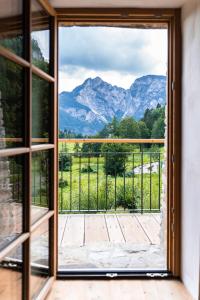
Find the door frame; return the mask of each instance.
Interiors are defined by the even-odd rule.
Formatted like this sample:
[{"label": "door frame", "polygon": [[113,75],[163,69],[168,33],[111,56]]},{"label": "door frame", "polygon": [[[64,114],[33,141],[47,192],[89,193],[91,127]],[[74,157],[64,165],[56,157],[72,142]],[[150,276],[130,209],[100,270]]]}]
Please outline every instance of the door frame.
[{"label": "door frame", "polygon": [[[181,207],[181,9],[145,9],[123,8],[57,8],[57,27],[64,25],[67,26],[119,26],[145,28],[161,28],[167,26],[168,30],[168,80],[167,91],[168,99],[167,122],[168,126],[167,137],[167,199],[167,268],[169,273],[174,277],[180,277],[181,243],[180,235],[181,213],[180,215]],[[62,277],[62,273],[57,273],[57,277]],[[74,277],[72,273],[69,277]]]}]

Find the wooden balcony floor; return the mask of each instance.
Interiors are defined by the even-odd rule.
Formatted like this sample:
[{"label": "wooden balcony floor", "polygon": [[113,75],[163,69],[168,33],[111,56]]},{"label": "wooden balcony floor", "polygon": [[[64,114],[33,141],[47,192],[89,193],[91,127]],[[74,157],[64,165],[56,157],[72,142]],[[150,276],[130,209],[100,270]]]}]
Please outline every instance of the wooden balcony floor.
[{"label": "wooden balcony floor", "polygon": [[161,246],[160,232],[161,230],[161,219],[160,214],[72,214],[66,215],[59,215],[59,228],[58,232],[59,254],[59,268],[62,269],[119,268],[150,269],[165,269],[166,264],[165,259],[166,255]]}]

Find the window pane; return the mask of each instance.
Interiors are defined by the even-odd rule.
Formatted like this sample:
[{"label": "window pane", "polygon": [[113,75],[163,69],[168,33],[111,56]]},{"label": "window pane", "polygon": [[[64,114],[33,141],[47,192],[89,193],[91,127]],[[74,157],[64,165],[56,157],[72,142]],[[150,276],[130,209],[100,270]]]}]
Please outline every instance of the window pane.
[{"label": "window pane", "polygon": [[31,295],[32,299],[36,299],[37,296],[40,291],[44,285],[49,276],[49,229],[48,222],[44,222],[36,231],[33,232],[31,239]]},{"label": "window pane", "polygon": [[22,271],[23,267],[22,262],[22,245],[20,245],[7,255],[0,263],[0,299],[13,300],[17,300],[22,299]]},{"label": "window pane", "polygon": [[23,68],[8,60],[0,56],[0,149],[11,147],[21,147],[23,139],[23,82],[24,75]]},{"label": "window pane", "polygon": [[32,139],[33,137],[32,144],[48,143],[49,141],[49,116],[50,112],[49,107],[50,87],[49,83],[42,79],[34,75],[33,74],[32,96]]},{"label": "window pane", "polygon": [[38,67],[44,71],[48,73],[49,72],[49,68],[50,46],[50,31],[49,26],[50,18],[36,0],[32,0],[32,31],[31,35],[32,43],[32,62]]},{"label": "window pane", "polygon": [[49,153],[48,151],[42,151],[40,152],[34,152],[32,158],[32,210],[31,208],[32,214],[32,224],[36,221],[42,216],[48,212],[49,208],[48,209],[49,203],[49,170],[50,166]]},{"label": "window pane", "polygon": [[18,236],[22,231],[22,213],[23,191],[23,156],[17,156],[15,157],[1,157],[0,160],[0,250],[6,246]]},{"label": "window pane", "polygon": [[22,0],[3,0],[2,2],[1,0],[0,21],[0,45],[1,45],[10,50],[19,56],[23,56],[23,29],[22,31],[23,26],[22,13],[23,9]]}]

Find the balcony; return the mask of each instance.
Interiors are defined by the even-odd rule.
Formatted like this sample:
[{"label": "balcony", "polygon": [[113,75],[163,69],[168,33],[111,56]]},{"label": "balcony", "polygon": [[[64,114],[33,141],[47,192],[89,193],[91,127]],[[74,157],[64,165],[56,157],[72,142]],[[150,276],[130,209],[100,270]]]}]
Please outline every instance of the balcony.
[{"label": "balcony", "polygon": [[68,142],[60,140],[59,147],[59,228],[58,232],[59,258],[59,269],[112,269],[116,268],[145,269],[165,269],[165,256],[162,243],[161,226],[162,174],[164,167],[163,140],[155,141],[148,140],[142,145],[140,140],[135,140],[135,146],[131,145],[129,152],[117,152],[111,147],[104,148],[108,151],[98,151],[91,152],[90,148],[84,147],[85,151],[80,151],[77,142],[73,146],[76,152],[70,150]]}]

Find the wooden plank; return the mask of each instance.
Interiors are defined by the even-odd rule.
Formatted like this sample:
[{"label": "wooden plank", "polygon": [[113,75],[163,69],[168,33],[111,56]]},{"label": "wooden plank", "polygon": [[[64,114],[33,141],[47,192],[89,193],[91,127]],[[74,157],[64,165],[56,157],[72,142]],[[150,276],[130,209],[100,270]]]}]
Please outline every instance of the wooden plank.
[{"label": "wooden plank", "polygon": [[116,215],[112,214],[114,215],[105,215],[105,217],[108,233],[110,242],[115,243],[125,243],[125,240],[122,233],[121,228],[120,226],[117,218]]},{"label": "wooden plank", "polygon": [[84,216],[83,214],[81,215],[68,215],[68,219],[66,224],[61,245],[64,246],[75,246],[80,247],[78,246],[83,246],[84,236]]},{"label": "wooden plank", "polygon": [[152,244],[156,244],[159,245],[160,243],[160,236],[159,238],[160,231],[160,227],[158,223],[156,221],[151,215],[147,214],[143,215],[137,215],[136,217],[139,222],[141,225],[146,234],[149,238]]},{"label": "wooden plank", "polygon": [[162,292],[162,300],[169,300],[167,299],[174,300],[191,300],[193,299],[186,290],[183,285],[180,281],[170,280],[168,284],[161,280],[162,281],[156,281],[155,284],[158,293],[159,295],[161,290]]},{"label": "wooden plank", "polygon": [[126,242],[131,242],[137,244],[150,244],[150,242],[148,238],[143,230],[140,225],[135,216],[129,215],[118,215],[117,217],[123,233]]},{"label": "wooden plank", "polygon": [[184,286],[180,281],[176,280],[164,280],[160,281],[156,280],[109,280],[103,280],[99,281],[91,280],[57,280],[54,284],[51,293],[48,295],[47,300],[75,299],[87,300],[92,299],[102,299],[106,300],[115,299],[138,300],[138,299],[145,300],[188,300],[192,300],[192,298],[186,290]]},{"label": "wooden plank", "polygon": [[108,242],[109,240],[109,238],[106,224],[105,220],[104,215],[85,215],[85,244],[100,242]]},{"label": "wooden plank", "polygon": [[68,216],[69,215],[65,215],[59,214],[58,219],[58,246],[61,246],[63,237],[64,235],[65,227],[67,222]]},{"label": "wooden plank", "polygon": [[153,213],[152,215],[156,221],[157,221],[160,226],[161,223],[161,214],[160,213],[156,214],[158,213]]}]

